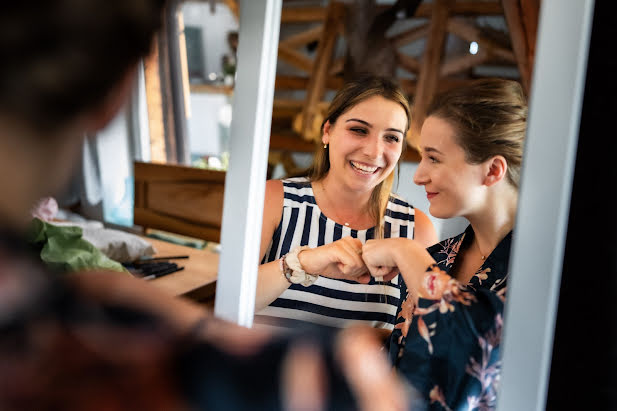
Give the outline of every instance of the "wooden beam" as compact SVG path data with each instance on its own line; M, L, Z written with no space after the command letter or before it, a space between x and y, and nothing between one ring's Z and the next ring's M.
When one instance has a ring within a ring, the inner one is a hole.
M273 118L292 118L301 113L304 107L305 102L302 100L284 99L276 98L273 102ZM318 102L318 109L322 111L326 110L330 103L328 102Z
M442 76L439 80L436 91L436 93L440 93L456 87L460 87L468 84L474 80L474 78L443 77ZM410 98L414 96L416 92L417 86L416 81L411 79L399 78L399 82L404 91Z
M408 97L413 96L416 92L416 87L417 83L416 80L405 78L399 78L399 83L404 92L406 93Z
M397 64L407 71L414 74L418 74L420 67L420 62L415 58L399 51L395 54L397 55Z
M238 4L236 0L224 0L224 4L229 8L233 15L234 15L237 22L239 21L239 11Z
M272 132L270 140L270 150L283 150L299 152L314 152L317 146L314 142L310 142L303 139L297 134L290 132Z
M158 162L166 162L165 128L163 117L163 102L161 88L160 68L159 63L158 41L154 41L152 53L144 61L144 67L146 100L150 139L150 153L151 161Z
M310 81L308 77L297 76L287 75L276 75L275 89L294 90L306 90L308 87ZM332 90L339 90L343 85L343 79L339 77L329 76L326 81L326 88Z
M516 57L513 51L499 46L495 46L490 49L489 50L489 54L494 56L502 60L503 61L511 63L516 63L517 61Z
M285 75L277 75L275 82L275 90L304 90L308 87L309 79L308 77L297 76Z
M188 65L186 44L184 18L183 13L180 9L176 15L179 34L178 35L178 45L180 61L180 65L182 89L184 97L184 111L185 119L190 119L191 115L190 84L189 80Z
M487 37L475 26L460 18L451 18L448 22L448 31L456 35L465 41L478 43L479 50L483 50L504 60L514 63L516 59L512 51L503 47Z
M296 109L292 107L286 107L273 107L272 117L273 124L275 120L288 120L284 124L291 129L291 122L295 117L297 115L301 112L301 109ZM281 126L282 122L279 122L278 125Z
M327 16L319 43L313 67L311 71L309 85L301 120L301 135L306 139L316 138L316 134L320 134L318 130L314 130L315 117L319 112L318 103L322 100L328 75L328 69L331 63L335 44L343 23L343 19L345 14L345 5L336 1L333 1L329 4Z
M400 47L407 44L411 43L424 37L428 34L428 27L429 27L428 23L417 27L412 28L397 35L392 37L391 40L395 47Z
M325 20L327 13L326 7L283 7L281 15L281 23L304 23L308 22L321 21Z
M197 83L195 84L190 84L190 93L203 93L218 94L233 95L233 87L231 86L222 85L202 84Z
M502 0L505 17L512 41L512 45L521 77L521 82L527 94L529 94L535 51L535 47L539 14L540 0Z
M413 147L417 147L419 142L419 133L426 114L426 110L437 89L439 77L439 67L444 53L447 25L450 11L454 2L453 0L435 0L433 4L431 22L430 20L429 32L418 76L417 89L412 107L412 121L410 129L407 136L408 143Z
M301 111L305 102L301 100L275 98L273 101L273 109L284 109Z
M481 50L476 54L467 54L460 56L452 58L445 62L441 67L440 76L444 77L463 72L470 69L475 66L483 64L486 62L489 54L486 50Z
M279 46L283 45L290 48L296 48L307 44L313 41L317 41L320 37L323 30L323 24L320 24L309 29L295 34L287 37L279 42Z
M331 76L335 76L342 73L344 69L345 59L345 57L340 57L333 61L330 68L327 73Z
M452 4L450 15L471 16L492 16L503 15L504 11L502 5L499 0L492 1L458 1ZM433 14L433 6L436 2L430 3L424 2L419 5L414 16L416 18L430 18ZM386 6L386 5L377 7L378 13L392 7L391 5Z
M312 71L313 61L309 57L302 53L298 51L288 47L284 46L279 46L278 51L278 57L286 62L299 69L309 73Z

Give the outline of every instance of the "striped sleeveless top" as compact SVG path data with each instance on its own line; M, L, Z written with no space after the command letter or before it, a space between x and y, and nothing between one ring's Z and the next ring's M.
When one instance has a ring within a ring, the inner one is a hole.
M320 276L314 284L308 287L297 284L293 284L268 306L255 314L255 325L287 328L309 323L328 327L339 328L354 324L362 324L378 328L393 329L400 298L399 276L387 283L375 282L373 278L369 284L360 284L352 281L332 279ZM338 223L324 215L316 203L311 184L306 177L283 180L284 200L282 217L261 264L276 260L296 247L306 245L313 248L350 236L360 239L363 243L374 237L375 227L365 230L355 230ZM413 238L414 228L414 211L413 206L391 194L384 219L384 237L402 237Z

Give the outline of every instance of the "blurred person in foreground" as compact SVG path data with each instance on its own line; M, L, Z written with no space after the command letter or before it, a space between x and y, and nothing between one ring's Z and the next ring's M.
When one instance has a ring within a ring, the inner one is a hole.
M67 181L80 154L84 137L104 127L129 98L139 59L148 54L154 33L160 28L165 0L72 0L5 2L0 7L0 52L4 59L0 69L0 174L2 193L0 197L0 409L112 409L404 409L410 406L400 383L393 375L369 331L344 331L335 335L306 334L277 339L213 319L199 307L181 299L173 299L141 281L122 274L105 272L91 272L62 277L46 269L29 249L24 238L30 210L39 198L57 193Z

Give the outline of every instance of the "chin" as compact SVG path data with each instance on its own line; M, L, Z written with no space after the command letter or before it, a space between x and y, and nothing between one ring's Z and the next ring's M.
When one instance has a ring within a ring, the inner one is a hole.
M363 181L360 179L355 179L353 180L348 182L349 186L355 191L365 191L372 190L383 180L375 179L368 179Z
M443 210L438 207L431 205L429 208L429 212L433 217L442 219L446 219L454 217L453 213L449 212L446 211L448 210Z

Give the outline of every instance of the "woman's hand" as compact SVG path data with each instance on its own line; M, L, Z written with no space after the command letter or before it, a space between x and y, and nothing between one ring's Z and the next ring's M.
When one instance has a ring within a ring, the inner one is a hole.
M435 262L423 245L416 241L404 238L389 238L391 239L370 240L365 243L363 247L362 254L363 259L371 275L375 277L383 277L386 281L393 277L400 272L409 288L416 289L420 286L425 273L428 266Z
M345 237L332 243L312 249L303 250L298 255L299 260L303 268L307 273L320 275L337 279L347 279L356 281L362 283L369 283L370 277L367 268L362 258L362 242L356 238L350 237Z

